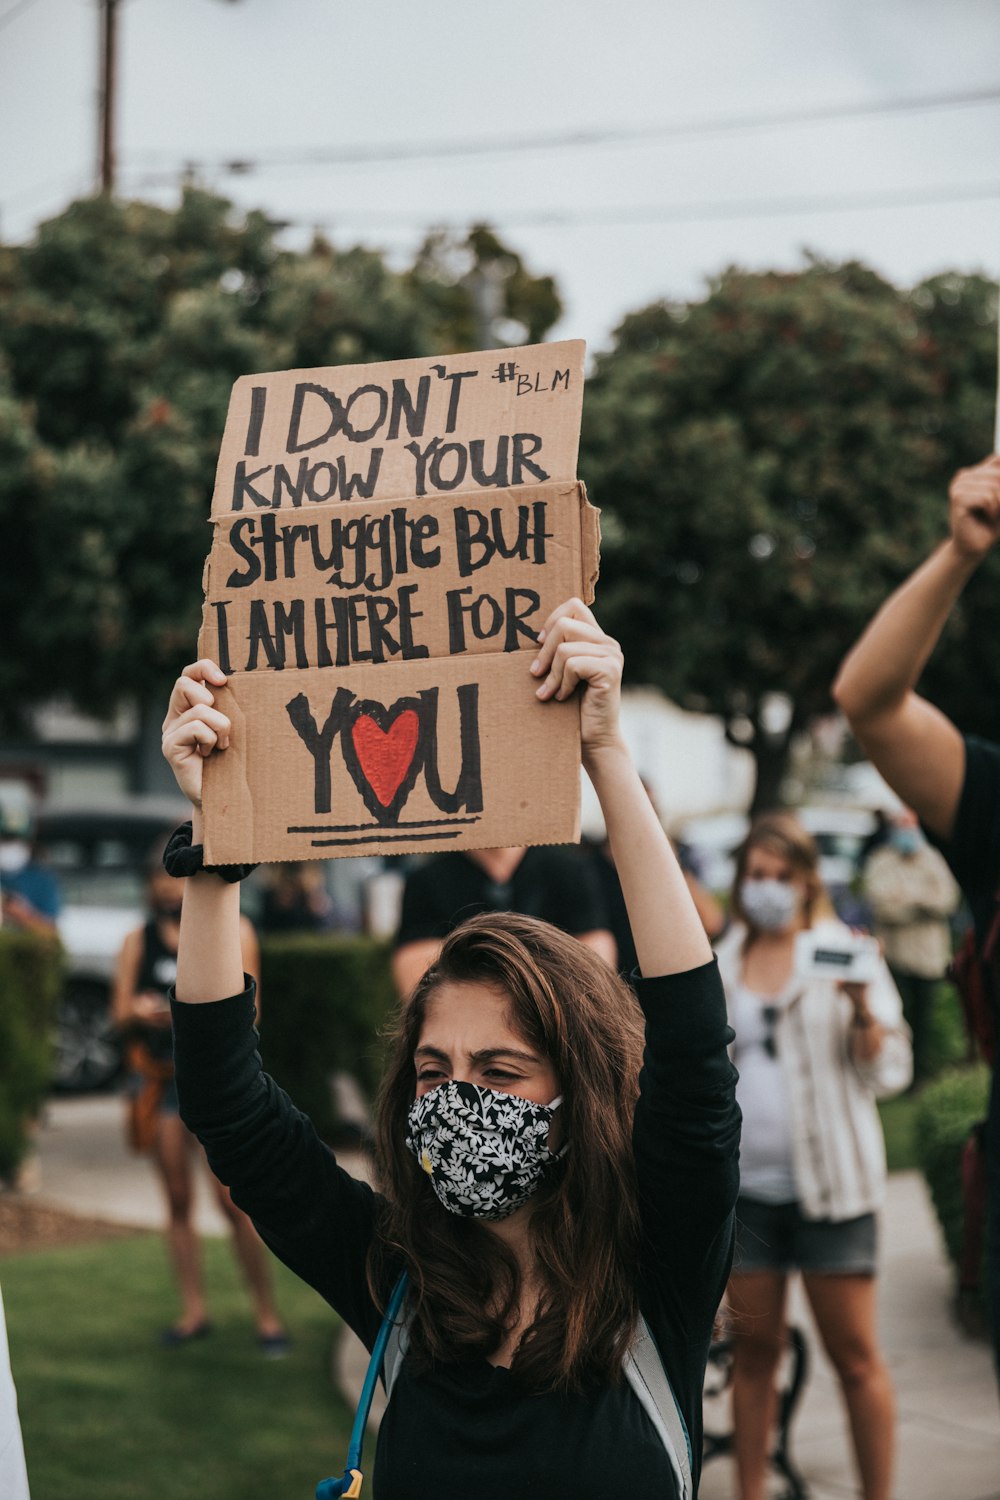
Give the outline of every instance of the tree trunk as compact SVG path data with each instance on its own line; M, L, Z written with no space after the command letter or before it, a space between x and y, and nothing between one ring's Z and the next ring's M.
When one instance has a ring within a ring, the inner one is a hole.
M788 763L793 733L792 725L783 735L768 734L760 724L756 724L753 741L750 747L754 756L756 772L755 788L749 811L752 819L760 814L782 806L781 789Z

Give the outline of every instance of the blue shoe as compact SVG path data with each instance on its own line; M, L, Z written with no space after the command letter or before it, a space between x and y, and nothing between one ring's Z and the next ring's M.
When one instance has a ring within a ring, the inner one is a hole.
M291 1350L292 1345L291 1340L286 1333L272 1334L257 1334L256 1340L258 1349L266 1359L279 1359L287 1357Z
M159 1342L162 1347L177 1347L206 1338L213 1332L213 1325L209 1320L205 1320L189 1331L173 1326L163 1329L159 1336Z

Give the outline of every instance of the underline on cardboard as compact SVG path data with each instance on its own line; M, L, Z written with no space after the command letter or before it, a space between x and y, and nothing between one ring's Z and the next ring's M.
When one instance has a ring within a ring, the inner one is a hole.
M289 833L311 834L320 833L360 833L377 831L381 825L374 824L362 825L292 825L285 830ZM480 815L466 817L450 817L439 819L428 819L398 822L392 825L393 830L426 828L464 824L473 824L480 821Z
M435 839L457 838L460 830L456 829L452 831L442 831L421 834L407 833L394 837L385 833L353 838L331 839L311 839L312 847L327 847L392 842L431 841Z

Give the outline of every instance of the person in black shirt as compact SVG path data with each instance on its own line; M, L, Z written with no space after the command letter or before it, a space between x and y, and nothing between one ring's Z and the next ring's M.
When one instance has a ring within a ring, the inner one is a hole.
M1000 878L1000 747L964 736L945 715L916 693L915 686L954 605L973 572L1000 537L1000 456L957 473L950 487L950 535L883 606L843 664L833 693L858 739L891 787L919 816L929 835L940 847L967 899L981 943L993 921ZM994 1066L986 1131L988 1214L987 1267L997 1369L1000 1376L1000 1072Z
M404 889L400 925L395 941L393 972L399 994L405 998L438 955L445 938L466 918L487 911L510 911L544 920L572 935L613 964L617 955L601 890L582 849L574 846L535 846L472 851L448 851L430 859L408 875Z
M164 846L157 846L147 879L148 920L126 936L117 963L112 1000L112 1017L125 1038L131 1098L131 1140L134 1149L148 1152L163 1189L167 1210L167 1238L181 1302L180 1318L161 1332L160 1342L167 1347L180 1347L212 1331L206 1308L199 1239L193 1221L197 1141L181 1121L173 1067L173 1051L168 994L176 976L184 881L173 878L159 866ZM233 1202L223 1183L212 1175L211 1185L232 1230L234 1247L253 1302L258 1345L266 1357L282 1356L288 1349L288 1339L275 1307L266 1253L249 1218ZM253 927L246 918L238 918L237 931L242 963L255 975L259 967L259 950Z
M545 922L510 914L477 916L456 930L400 1015L378 1113L381 1194L348 1176L286 1096L262 1073L253 1023L253 989L242 977L238 938L238 889L206 870L187 879L173 1015L181 1113L205 1144L210 1161L276 1253L324 1296L371 1349L397 1276L407 1270L409 1344L379 1432L373 1475L376 1500L534 1497L538 1500L595 1500L608 1494L681 1496L680 1470L621 1371L640 1309L647 1320L689 1431L694 1488L700 1467L702 1385L715 1312L731 1263L740 1128L724 1003L714 960L679 867L632 766L619 726L621 653L577 600L550 615L531 671L540 701L568 698L580 685L583 758L603 806L643 973L638 1000L601 958ZM205 660L190 667L175 686L164 727L164 751L194 809L193 840L201 839L201 757L229 743L230 723L213 702L226 677Z

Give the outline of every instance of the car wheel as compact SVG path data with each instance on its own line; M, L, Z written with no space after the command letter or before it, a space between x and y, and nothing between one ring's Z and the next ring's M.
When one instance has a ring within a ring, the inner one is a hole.
M61 1090L84 1091L102 1088L114 1081L121 1069L121 1050L117 1032L110 1019L108 988L95 981L71 980L65 990L58 1010L55 1040L54 1086Z

